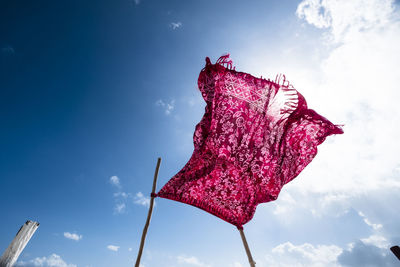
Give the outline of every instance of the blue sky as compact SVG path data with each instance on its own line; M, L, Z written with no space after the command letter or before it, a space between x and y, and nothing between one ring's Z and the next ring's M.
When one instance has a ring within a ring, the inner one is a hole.
M158 189L183 167L192 153L192 134L204 111L204 104L197 87L197 77L208 55L213 62L221 55L229 52L237 70L271 78L281 71L307 99L309 106L335 123L344 124L345 134L329 138L320 148L317 157L296 179L285 187L277 201L259 206L253 220L244 226L257 266L386 266L396 266L397 261L387 248L400 243L400 214L396 205L400 202L399 120L397 79L400 75L400 31L398 2L388 0L322 1L314 0L292 1L155 1L149 0L73 1L0 1L0 206L2 213L0 226L0 253L5 250L19 228L28 219L42 223L19 259L18 266L54 266L58 267L91 266L133 266L147 212L148 198L157 157L162 157ZM214 266L244 267L248 265L239 234L233 226L196 208L165 199L157 199L142 260L144 267L165 266L169 267Z

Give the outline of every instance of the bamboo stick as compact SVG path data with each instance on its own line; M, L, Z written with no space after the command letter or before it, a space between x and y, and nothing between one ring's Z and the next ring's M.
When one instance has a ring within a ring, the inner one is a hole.
M153 183L151 196L149 209L147 218L143 231L140 245L137 258L135 265L135 267L139 267L145 241L147 232L151 218L154 202L156 186L159 169L161 161L161 158L158 158L158 159L155 171Z
M240 233L242 241L246 251L246 253L248 257L249 262L251 267L255 267L256 262L253 260L250 249L249 248L246 238L244 234L243 229L242 227L238 227L238 229Z

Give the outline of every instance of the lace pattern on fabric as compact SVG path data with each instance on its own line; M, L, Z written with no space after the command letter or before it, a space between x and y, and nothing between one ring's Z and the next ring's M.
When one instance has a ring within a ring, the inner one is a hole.
M318 146L330 135L344 133L340 128L307 107L305 99L286 79L285 75L278 75L274 82L268 79L258 78L246 73L236 71L228 55L223 55L214 64L206 57L206 67L200 71L198 86L206 103L205 114L195 130L194 137L194 151L189 161L159 192L158 196L186 203L202 209L236 226L241 226L251 220L258 204L276 199L283 185L295 178L311 161L316 155Z

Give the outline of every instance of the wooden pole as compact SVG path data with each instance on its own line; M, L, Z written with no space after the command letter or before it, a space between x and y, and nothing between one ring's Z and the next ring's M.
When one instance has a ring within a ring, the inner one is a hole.
M400 247L398 246L392 246L390 249L396 257L400 260Z
M137 258L135 265L135 267L139 267L144 245L145 240L147 232L151 218L154 202L156 186L157 179L160 165L161 161L161 158L158 158L158 159L155 171L153 183L151 196L149 209L147 218L143 231L140 245Z
M13 240L5 251L0 259L0 267L12 267L27 244L37 229L39 225L39 223L28 220L19 230Z
M238 229L240 233L244 247L245 247L246 253L248 257L249 262L251 267L255 267L256 262L253 260L248 244L245 236L243 230L243 228L239 228L238 226Z

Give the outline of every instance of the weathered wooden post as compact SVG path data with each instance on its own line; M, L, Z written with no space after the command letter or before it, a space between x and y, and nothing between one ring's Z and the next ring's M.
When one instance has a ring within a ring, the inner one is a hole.
M0 267L12 267L27 244L37 229L39 225L39 223L28 220L20 229L13 240L5 251L0 260Z

